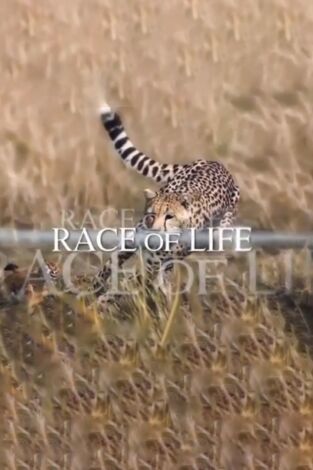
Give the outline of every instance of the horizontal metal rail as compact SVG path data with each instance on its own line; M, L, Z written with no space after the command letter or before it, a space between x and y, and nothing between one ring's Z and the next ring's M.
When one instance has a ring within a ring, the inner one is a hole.
M277 232L252 230L249 241L244 243L246 249L264 248L277 249L301 249L306 247L313 250L313 233L294 233L278 231ZM23 230L2 228L0 231L0 248L24 248L54 250L55 245L55 233L52 229L47 231L35 230ZM167 235L163 232L147 231L136 232L133 242L126 242L127 248L134 248L143 247L148 234L149 236L149 247L155 248L159 245L160 237L165 240ZM108 251L112 251L118 246L121 241L121 231L118 229L116 234L112 231L106 231L102 233L101 240L101 244L104 249ZM209 238L207 229L202 231L196 231L194 239L197 249L209 249ZM68 230L68 236L65 243L73 250L82 239L82 230ZM97 252L97 237L99 237L99 230L87 229L88 235ZM181 232L180 240L190 245L191 236L191 232L188 230ZM230 241L225 243L226 249L235 249L236 236L236 232L232 232ZM79 247L78 251L91 251L86 244ZM61 242L59 245L60 251L66 251L65 247ZM218 240L216 231L214 234L214 244ZM126 237L130 237L130 232L126 231ZM156 237L152 236L152 232Z

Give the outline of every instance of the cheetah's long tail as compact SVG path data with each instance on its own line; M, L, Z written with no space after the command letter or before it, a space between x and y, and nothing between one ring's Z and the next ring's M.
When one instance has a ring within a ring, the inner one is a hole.
M159 183L165 183L170 180L181 167L181 165L175 164L162 164L152 159L137 149L129 138L118 113L112 110L110 106L104 104L100 109L100 113L101 121L117 151L126 165L141 174L150 178Z

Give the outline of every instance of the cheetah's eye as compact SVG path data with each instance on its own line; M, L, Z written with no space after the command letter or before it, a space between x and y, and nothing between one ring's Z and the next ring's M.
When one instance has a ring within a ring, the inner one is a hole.
M146 225L148 228L152 227L153 224L155 219L155 215L151 213L152 214L146 214L144 218L144 221Z
M174 214L170 213L169 213L165 215L165 221L170 220L174 218Z

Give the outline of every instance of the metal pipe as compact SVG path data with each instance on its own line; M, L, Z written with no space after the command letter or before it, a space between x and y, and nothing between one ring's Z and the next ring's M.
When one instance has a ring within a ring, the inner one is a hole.
M313 250L313 233L301 233L262 231L252 230L249 243L243 244L247 248L301 249L305 247ZM53 230L42 231L40 230L23 230L2 228L0 231L0 248L13 248L11 247L54 250L55 235ZM164 241L167 234L163 232L147 231L135 233L134 243L130 242L125 243L127 247L135 247L144 246L144 242L148 234L156 234L157 237L150 236L149 246L157 248L161 236ZM104 232L101 237L102 246L107 250L112 250L120 241L120 232L118 229L116 234L111 231ZM209 234L208 230L195 231L195 243L197 248L203 248L208 249L209 245ZM67 243L71 250L75 248L82 235L82 230L68 230L68 236ZM100 234L98 230L91 229L87 231L91 241L97 250L97 237ZM187 230L181 233L180 240L190 244L191 238L191 232ZM225 244L226 248L234 249L237 236L233 232L231 241ZM214 245L217 240L217 232L214 232ZM60 245L61 251L66 251L64 247ZM129 236L131 232L126 231L126 235ZM85 251L81 249L77 251Z

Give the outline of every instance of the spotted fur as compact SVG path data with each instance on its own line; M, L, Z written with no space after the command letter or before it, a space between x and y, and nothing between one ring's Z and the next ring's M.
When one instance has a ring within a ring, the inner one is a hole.
M161 164L152 159L137 149L130 140L118 114L106 104L100 111L101 121L119 155L127 166L161 184L160 188L157 192L145 190L146 204L144 216L137 226L137 230L148 229L167 231L192 228L201 229L211 226L232 226L235 217L240 196L240 191L231 174L221 162L201 159L183 165ZM189 253L184 246L178 245L172 253L147 253L147 272L154 275L166 261L169 271L172 267L172 260L186 257ZM105 281L111 276L111 265L110 260L97 276L97 280ZM118 262L120 266L133 254L128 252L120 252Z

